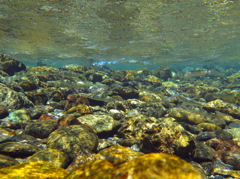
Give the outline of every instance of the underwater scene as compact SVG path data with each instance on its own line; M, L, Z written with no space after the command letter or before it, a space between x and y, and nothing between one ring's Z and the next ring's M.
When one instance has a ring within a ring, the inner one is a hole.
M240 0L36 0L0 0L0 163L0 179L154 179L231 179L240 178L240 8Z

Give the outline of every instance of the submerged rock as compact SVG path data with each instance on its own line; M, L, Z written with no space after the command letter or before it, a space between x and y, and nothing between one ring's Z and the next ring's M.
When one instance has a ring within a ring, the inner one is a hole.
M45 138L49 136L53 131L57 129L58 125L57 121L53 120L39 120L33 123L28 124L25 128L25 133L33 136L37 138Z
M0 70L2 70L7 73L7 74L11 76L12 74L13 76L15 72L19 72L23 70L26 70L26 66L21 62L17 60L12 57L5 54L1 54L0 57Z
M8 114L8 110L6 106L5 105L1 105L0 103L0 119L2 119L8 116L9 112Z
M176 156L162 153L154 153L150 154L146 154L138 157L122 164L115 168L111 163L106 160L98 159L92 161L80 166L78 169L72 171L66 178L67 179L81 178L84 179L90 178L99 179L105 178L114 179L127 178L140 179L138 178L150 179L154 178L163 179L182 178L187 179L202 179L201 175L189 164L183 160Z
M67 154L64 153L64 152L54 149L47 148L49 149L44 149L37 152L28 158L27 162L29 163L34 162L43 163L43 162L54 167L60 167L65 168L67 165L69 160Z
M3 154L8 155L14 157L18 157L23 158L31 155L35 153L38 149L36 146L30 144L17 142L7 142L0 144L0 153Z
M211 101L207 103L204 105L204 109L206 109L208 111L213 112L218 111L229 114L229 115L233 115L232 116L237 118L240 119L240 107L237 107L237 106L223 101L219 99L213 101Z
M17 92L9 88L2 84L0 84L0 104L4 105L9 109L19 109L24 107L29 108L27 107L32 107L34 106L32 102L22 93L21 92Z
M98 138L92 128L86 125L74 125L70 126L66 126L56 130L50 134L47 140L47 146L50 148L56 149L64 152L70 156L71 158L75 158L80 151L85 151L92 152L96 150L98 143Z
M104 158L110 162L115 166L128 161L132 161L131 160L140 156L144 154L141 152L134 151L128 148L120 146L121 145L116 145L108 148L104 149L99 152L100 155L104 156Z
M166 118L164 119L158 123L153 123L149 125L146 126L142 135L143 137L140 147L142 151L146 153L157 152L162 152L170 154L175 154L182 157L190 156L195 147L194 138L194 137L179 124L175 122L173 122L174 118Z
M80 123L89 125L95 128L99 136L100 135L105 135L110 133L114 131L112 130L115 130L120 127L120 122L116 120L114 120L111 116L107 115L94 115L90 114L88 115L82 116L78 118L77 118L80 122Z
M19 162L13 158L2 154L0 154L0 168L10 167L10 166L19 164Z
M32 163L22 164L0 169L0 178L3 179L47 179L51 178L58 179L64 179L68 173L69 172L63 169L64 168L56 167L52 166L47 163L46 163L30 162Z

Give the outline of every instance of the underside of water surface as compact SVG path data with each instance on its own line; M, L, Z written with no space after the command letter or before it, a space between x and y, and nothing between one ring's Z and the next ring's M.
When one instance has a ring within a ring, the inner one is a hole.
M26 1L20 0L10 0L8 1L0 0L0 20L1 24L0 29L0 52L14 57L29 65L35 65L40 60L49 65L62 66L70 63L79 64L105 65L114 66L124 69L145 66L154 67L158 64L166 64L174 66L214 65L230 65L234 66L239 65L240 53L240 23L239 19L240 15L240 0L234 0L122 0L43 0L39 1L31 0Z

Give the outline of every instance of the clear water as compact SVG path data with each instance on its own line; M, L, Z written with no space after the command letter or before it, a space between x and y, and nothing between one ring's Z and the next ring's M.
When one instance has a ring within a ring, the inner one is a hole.
M0 0L0 53L4 53L12 56L20 60L28 65L36 65L36 61L40 59L45 59L46 64L60 66L71 63L78 64L91 64L98 65L105 64L111 67L126 69L146 66L153 68L158 65L165 64L178 67L212 65L240 67L240 0L121 0L27 0Z

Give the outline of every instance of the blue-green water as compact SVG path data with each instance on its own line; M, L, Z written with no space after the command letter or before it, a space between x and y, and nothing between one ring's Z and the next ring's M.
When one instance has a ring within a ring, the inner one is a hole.
M114 68L123 69L130 69L147 66L151 69L163 64L166 64L172 67L183 68L187 66L192 66L201 67L206 65L236 67L239 66L240 50L240 24L239 20L240 14L240 0L192 0L188 1L182 0L161 1L157 0L126 0L122 1L114 0L79 0L57 1L44 0L38 1L28 1L16 0L14 1L0 1L0 20L1 24L0 31L0 53L8 54L20 60L28 65L36 65L36 61L40 59L46 59L46 64L60 67L69 63L80 64L107 65Z

